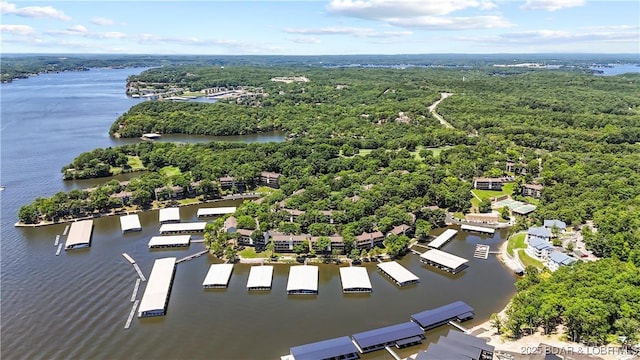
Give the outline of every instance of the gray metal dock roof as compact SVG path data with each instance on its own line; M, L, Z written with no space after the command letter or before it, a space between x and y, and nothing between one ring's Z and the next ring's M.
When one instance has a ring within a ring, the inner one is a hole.
M336 338L290 348L290 352L295 360L316 360L338 358L344 357L347 358L353 358L357 357L358 350L351 340L348 336Z
M166 306L174 274L176 261L176 257L169 257L155 260L147 285L138 309L138 317L165 315L166 310Z
M309 265L290 266L289 276L287 286L287 294L314 294L318 292L318 267Z
M441 234L428 244L428 247L438 249L448 241L454 236L456 235L458 231L453 229L447 229Z
M366 267L342 267L339 268L343 290L343 292L372 292L372 287L371 282L368 275Z
M428 329L443 322L459 319L472 317L474 309L463 301L457 301L434 309L428 310L411 315L411 319L424 329Z
M368 348L374 347L401 340L418 336L424 338L424 331L415 323L410 321L408 322L402 323L385 327L363 332L351 335L356 344L362 352L366 352L367 347Z
M72 249L78 247L86 247L90 246L90 243L93 225L93 220L85 220L72 223L69 231L65 245L65 249Z
M233 264L212 264L202 284L204 288L211 287L227 287L233 268Z

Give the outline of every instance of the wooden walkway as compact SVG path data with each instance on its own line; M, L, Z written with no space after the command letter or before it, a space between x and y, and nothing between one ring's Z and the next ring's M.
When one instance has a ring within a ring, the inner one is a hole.
M138 265L133 258L126 253L122 253L123 257L125 257L125 259L131 263L138 274L141 281L146 281L146 279L144 275L140 269Z
M183 262L188 261L201 256L207 253L208 253L209 250L204 250L199 252L188 256L177 260L176 263L177 264Z
M469 329L467 329L459 324L453 321L449 321L448 323L458 329L465 333L469 333Z
M59 245L60 235L56 235L55 241L54 243L54 247L57 247Z
M138 306L139 302L139 300L135 300L134 304L133 305L128 318L124 327L124 329L129 329L136 310Z
M396 360L401 360L401 359L389 346L385 346L385 350L390 353L391 356Z
M191 240L191 243L204 243L205 240L204 239L201 239L197 240Z
M66 225L66 226L63 232L63 236L66 236L70 228L70 225Z
M55 256L59 256L62 248L63 246L63 245L61 242L58 246L58 247L55 254L57 255Z
M137 296L137 292L138 292L141 281L141 279L139 278L137 278L136 281L132 295L131 300L131 302L133 302L135 301Z
M123 257L132 264L135 264L135 260L130 256L126 253L122 253Z

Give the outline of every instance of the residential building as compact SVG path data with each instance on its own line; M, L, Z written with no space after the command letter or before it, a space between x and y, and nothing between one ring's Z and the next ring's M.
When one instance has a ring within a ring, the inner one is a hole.
M537 237L530 237L527 243L527 247L525 251L528 255L541 260L545 260L549 258L550 254L554 249L551 243L547 241L541 239Z
M537 199L540 199L542 195L542 191L544 187L543 185L539 184L523 184L521 194L524 196L530 196Z
M364 248L368 249L372 248L377 245L381 245L384 239L384 235L379 231L371 233L364 232L360 235L356 236L355 241L356 239L356 247L360 249Z
M543 225L546 229L547 228L553 233L552 228L557 228L560 233L565 233L567 227L566 223L560 220L554 220L544 220Z
M274 252L294 252L295 247L300 244L303 244L309 247L308 235L305 234L301 235L289 235L275 232L271 232L269 235L274 244Z
M474 189L485 190L494 190L498 191L502 190L503 182L504 184L503 178L474 178Z
M401 225L396 226L392 229L390 231L387 235L388 236L392 234L396 235L400 235L405 234L412 228L410 226L405 224L401 224Z
M325 250L330 251L336 250L341 253L344 251L344 246L343 237L341 236L329 236L330 242L329 247ZM311 237L310 238L310 242L313 247L316 241L317 242L319 238L318 236L313 236Z
M279 188L279 180L281 176L281 174L273 172L269 172L263 171L262 173L261 171L259 183L273 188Z
M528 230L527 234L527 238L529 239L534 238L538 238L541 240L549 242L551 241L552 234L550 229L545 227L530 227Z
M552 272L558 270L562 266L568 266L573 264L578 261L574 258L564 253L554 250L550 254L548 259L546 265Z
M237 219L233 216L229 216L224 222L224 228L225 232L229 233L233 233L236 232L237 228Z

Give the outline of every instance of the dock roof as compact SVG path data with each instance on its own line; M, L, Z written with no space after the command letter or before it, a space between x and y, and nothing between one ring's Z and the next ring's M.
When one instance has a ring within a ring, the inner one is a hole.
M236 209L236 207L216 207L212 208L202 208L198 209L197 214L198 217L211 216L215 216L222 215L231 214L235 213Z
M437 263L451 269L456 269L468 262L468 260L449 253L445 252L435 249L432 249L427 251L420 255L421 259L424 259L432 262Z
M273 270L273 265L263 265L261 266L252 266L250 270L249 277L247 283L247 289L260 288L271 288L272 284Z
M233 264L212 264L203 282L203 287L226 287L229 281L233 268Z
M462 230L473 231L481 232L485 233L494 234L496 229L492 228L484 227L471 225L465 224L464 223L461 227Z
M447 229L441 234L428 244L429 247L438 249L448 241L454 236L456 235L458 231L453 229Z
M199 231L204 231L207 222L188 222L190 223L185 223L165 224L161 225L159 232L162 233L176 232Z
M368 289L371 291L372 287L367 271L366 267L343 267L339 268L343 290L344 291Z
M157 247L174 246L189 246L191 237L191 235L172 235L168 236L155 236L151 238L148 244L149 248Z
M287 293L317 293L318 289L318 267L309 265L301 265L297 266L291 266L287 286Z
M410 321L407 322L380 328L355 334L352 335L352 338L361 349L396 341L417 336L424 337L424 331L415 323Z
M397 283L401 284L409 282L415 282L419 281L419 278L401 265L394 261L389 262L385 262L377 264L377 267L393 278Z
M93 225L93 220L85 220L72 223L69 231L65 245L65 249L70 249L76 247L85 246L89 246L90 242Z
M138 309L138 317L143 317L148 312L164 314L167 301L174 273L176 261L176 257L169 257L155 260L147 285Z
M290 353L294 358L296 360L312 360L325 359L340 358L343 356L359 353L357 349L351 340L348 336L341 337L303 345L290 348Z
M138 214L130 214L132 215L128 215L122 216L120 217L120 221L122 232L138 230L142 230Z
M159 210L159 222L162 223L176 221L180 221L180 209L176 207L172 207L170 208L164 208Z
M474 309L463 301L458 301L433 309L427 310L411 315L411 319L423 328L429 328L436 324L453 319L460 318L467 318L472 316Z

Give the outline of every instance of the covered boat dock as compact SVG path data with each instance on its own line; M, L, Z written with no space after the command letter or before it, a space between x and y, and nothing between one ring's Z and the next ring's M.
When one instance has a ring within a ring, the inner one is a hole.
M141 231L142 229L139 218L138 214L132 214L130 215L120 216L120 221L122 233L124 233L134 231Z
M431 249L420 255L421 261L426 264L448 272L454 274L456 274L468 267L466 264L468 260L449 253L445 252L435 249Z
M138 317L143 317L162 316L166 314L166 306L168 302L170 292L175 272L176 257L169 257L155 260L147 285L138 309Z
M203 288L207 289L222 288L226 288L229 282L233 268L233 264L212 264L203 282Z
M495 229L493 228L484 227L471 225L465 224L464 223L461 227L462 230L469 231L493 234L495 233Z
M72 223L68 235L65 245L65 250L88 247L90 246L93 226L93 220L85 220Z
M416 323L410 321L404 323L398 324L363 332L352 335L353 341L356 346L361 353L365 353L377 350L382 349L386 346L395 346L399 348L414 345L422 342L425 337L424 332Z
M372 292L372 287L371 282L365 267L343 267L339 268L343 290L344 293L361 293Z
M202 208L198 209L197 213L197 217L208 217L217 216L236 213L235 212L237 207L217 207L213 208Z
M433 309L411 315L411 320L419 325L423 329L426 331L445 324L452 320L463 321L473 318L474 314L474 309L463 301L458 301Z
M287 286L287 294L318 294L318 267L309 265L301 265L299 266L294 266L290 267L289 276Z
M194 233L203 232L206 226L206 222L188 222L190 223L185 223L165 224L161 225L159 232L164 235L165 234L177 234Z
M274 269L272 265L263 265L261 266L253 266L251 267L247 284L247 290L270 290L272 285L273 269Z
M358 350L351 340L348 336L344 336L337 338L331 339L290 348L290 352L292 360L310 360L333 359L355 359L359 358L358 354Z
M456 235L458 231L453 229L447 229L441 234L428 244L427 246L431 248L438 249L441 247L450 240Z
M151 238L148 244L149 249L156 248L186 247L189 247L191 238L191 235L172 235L168 236L155 236Z
M159 222L162 224L173 223L180 222L180 209L176 207L172 207L170 208L164 208L159 210Z
M395 282L399 286L404 286L413 284L417 284L419 282L419 278L401 265L394 261L389 262L385 262L377 264L377 268L384 274Z

